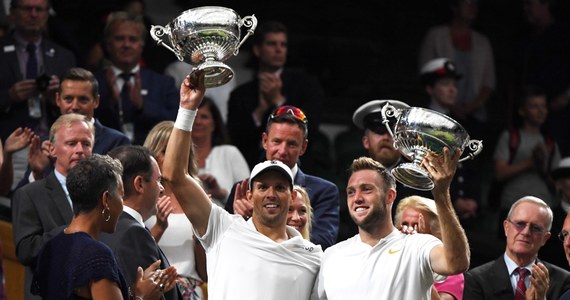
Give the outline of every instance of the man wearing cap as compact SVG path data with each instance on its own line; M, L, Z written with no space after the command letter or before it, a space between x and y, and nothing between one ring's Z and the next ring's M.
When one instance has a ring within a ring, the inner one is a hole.
M208 297L212 300L226 299L270 299L277 300L310 298L319 268L322 248L304 239L297 230L286 225L288 212L293 194L293 176L289 167L281 162L275 160L259 163L252 170L247 197L253 204L252 217L247 221L240 216L232 215L212 203L200 184L188 175L187 167L192 140L191 130L196 113L205 91L204 84L204 73L200 72L198 83L190 83L190 76L185 79L180 92L180 108L166 151L163 167L163 179L171 188L194 228L194 232L206 250L208 266L208 285L215 288L209 289Z
M554 201L558 204L552 208L553 214L552 231L553 235L557 234L559 229L562 228L568 213L570 213L570 157L565 157L567 158L561 159L557 167L552 171L551 175L555 182L556 193L557 199ZM564 255L564 251L569 251L565 248L561 250L559 238L551 237L540 250L539 257L543 257L548 258L549 262L570 271L570 267Z
M277 160L282 162L290 168L294 177L294 184L302 186L307 190L313 211L312 227L310 240L324 249L336 243L339 229L339 191L337 186L331 182L322 178L304 173L298 165L299 158L306 152L308 145L308 120L303 111L294 106L281 106L273 111L267 121L266 129L262 136L262 144L267 160ZM246 196L248 179L244 179L233 186L227 201L225 208L228 212L239 214L246 218L250 218L253 208L253 204Z
M429 98L429 103L426 108L439 112L448 116L460 123L473 139L481 139L482 129L471 116L461 116L456 114L457 94L457 80L462 76L456 72L455 62L447 58L437 58L429 61L421 68L420 78L422 83ZM476 216L478 208L478 202L481 197L481 182L479 177L480 172L476 169L478 165L472 161L469 160L459 163L456 175L453 179L451 192L454 206L464 226L468 227L468 221L471 221Z
M388 103L398 110L404 109L411 106L401 101L389 99L382 100L372 100L362 105L354 112L352 120L355 125L360 129L364 130L364 134L362 138L362 145L368 152L368 156L379 162L388 169L392 169L405 159L401 154L394 146L394 141L392 136L388 131L383 121L381 113L382 108ZM431 198L431 192L427 191L422 191L411 188L397 182L397 197L392 207L392 216L394 216L399 200L412 195L420 195L427 198ZM390 118L389 126L394 130L395 122L393 118ZM354 233L357 234L357 229L354 224Z

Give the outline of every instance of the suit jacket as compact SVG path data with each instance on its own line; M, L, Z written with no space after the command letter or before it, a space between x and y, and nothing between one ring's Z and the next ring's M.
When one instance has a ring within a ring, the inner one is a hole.
M93 148L93 153L102 154L106 154L113 149L119 146L124 145L130 145L131 142L127 136L121 132L115 129L102 125L98 119L94 118L95 136L95 142Z
M19 103L11 103L8 96L8 91L15 83L24 79L24 75L21 73L18 57L16 50L16 42L12 35L10 35L0 40L0 81L0 139L5 140L17 127L34 127L38 121L29 117L27 101ZM70 68L76 66L75 56L68 50L44 37L41 44L43 57L43 67L47 75L56 75L59 77ZM50 124L55 120L58 111L57 107L47 104L46 110L41 113L47 113L48 121Z
M120 269L128 285L130 286L135 282L138 265L145 269L157 260L161 259L160 270L170 266L168 260L150 233L140 223L127 213L123 212L119 218L116 230L113 234L101 233L100 240L106 244L112 249ZM179 294L177 288L175 288L164 295L163 299L179 299Z
M566 216L566 211L559 205L552 207L553 215L553 220L551 230L551 237L539 251L539 257L543 257L548 258L549 262L562 268L566 270L570 271L570 267L565 255L564 250L562 243L557 236L561 230Z
M61 185L53 172L44 179L29 184L16 191L12 199L11 205L14 242L17 258L22 264L26 266L25 275L25 289L26 299L40 299L38 297L31 295L29 288L33 277L33 270L37 256L40 250L47 241L60 232L70 223L73 216L73 212L70 204Z
M142 145L149 131L158 123L164 120L170 120L175 121L179 106L179 90L175 85L174 78L142 68L140 69L141 85L141 92L143 99L143 106L142 110L134 112L133 120L134 130L134 137L133 144ZM103 124L117 130L122 131L119 116L118 103L112 101L110 97L111 90L105 76L105 70L99 70L94 73L99 82L100 104L96 110L95 115Z
M266 126L266 120L275 107L271 107L263 118L261 126L257 127L251 115L259 103L259 81L256 76L255 79L237 87L230 95L228 102L228 114L227 125L230 135L232 143L237 147L244 156L251 170L264 157L260 143L262 134ZM301 108L307 116L309 128L309 139L319 130L320 119L324 92L318 81L303 72L285 68L281 74L281 78L283 83L282 92L286 99L285 105L292 105ZM310 161L302 158L303 162Z
M339 192L337 186L331 182L315 176L304 174L299 168L294 180L294 184L299 185L307 190L313 211L313 218L310 239L313 243L318 244L324 249L336 243L337 236L339 228ZM230 213L234 213L233 207L235 191L237 182L232 188L227 200L225 208Z
M510 300L514 299L514 293L503 255L495 260L472 269L465 273L465 282L463 298L471 300L479 299L500 300ZM565 291L570 290L570 274L569 272L547 262L538 260L546 266L549 272L550 284L546 297L548 299L558 299Z

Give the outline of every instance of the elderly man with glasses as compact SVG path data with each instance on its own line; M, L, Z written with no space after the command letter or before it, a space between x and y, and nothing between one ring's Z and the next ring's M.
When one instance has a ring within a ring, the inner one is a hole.
M506 239L506 251L502 256L493 261L469 270L465 275L464 299L514 299L518 300L527 299L559 299L562 293L570 289L570 272L538 258L539 250L551 236L550 230L552 225L553 215L551 208L541 199L531 196L525 196L516 201L511 207L507 217L503 222Z

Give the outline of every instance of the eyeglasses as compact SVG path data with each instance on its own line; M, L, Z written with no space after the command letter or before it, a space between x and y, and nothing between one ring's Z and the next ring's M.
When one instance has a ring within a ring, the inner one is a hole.
M528 223L523 221L518 221L514 222L508 219L505 219L514 226L517 231L523 231L529 224L531 234L537 235L541 235L545 233L546 231L545 229L538 225L532 223Z
M48 11L50 9L46 7L37 6L33 6L17 5L19 6L15 6L15 8L19 9L27 13L31 13L35 10L38 13L44 13Z
M278 117L283 116L288 114L291 115L300 121L304 124L305 124L309 123L306 116L302 110L294 106L289 106L285 105L287 106L282 106L276 109L269 117L270 120Z
M563 242L565 241L565 240L569 235L570 234L566 231L565 230L561 231L558 235L559 240Z

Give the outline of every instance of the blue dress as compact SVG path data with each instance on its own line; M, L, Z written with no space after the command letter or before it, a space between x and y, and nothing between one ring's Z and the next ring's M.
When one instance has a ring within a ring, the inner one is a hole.
M70 234L62 232L46 243L39 253L36 264L31 289L32 293L40 296L44 299L85 299L78 296L73 291L78 288L89 286L89 283L105 278L117 283L125 299L129 299L128 294L128 287L119 269L114 256L110 248L102 242L92 239L87 233L81 232Z

